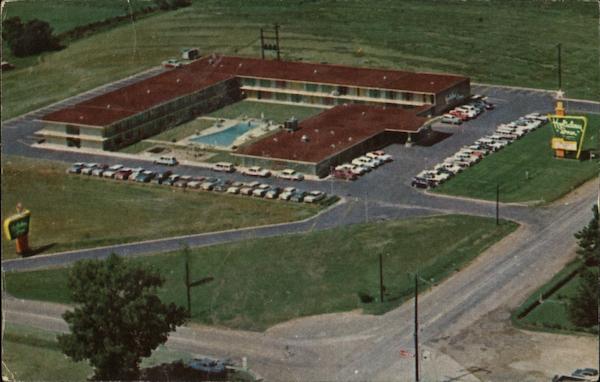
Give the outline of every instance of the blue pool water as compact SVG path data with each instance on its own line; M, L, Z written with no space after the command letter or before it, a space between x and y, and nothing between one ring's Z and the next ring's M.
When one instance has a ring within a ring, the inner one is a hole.
M202 136L191 138L191 141L216 146L221 146L225 147L229 146L234 142L236 138L250 130L258 126L256 123L246 122L241 122L222 131Z

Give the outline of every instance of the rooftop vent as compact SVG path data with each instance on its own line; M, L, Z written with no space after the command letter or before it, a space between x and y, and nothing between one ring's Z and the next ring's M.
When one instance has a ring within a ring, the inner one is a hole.
M278 138L276 137L274 137L273 140L274 142L278 142Z
M366 114L365 110L364 112L363 110L361 113L362 116L365 116Z
M148 94L152 93L151 92L150 89L147 89L146 92Z
M335 131L334 130L330 130L330 134L333 135L335 135Z
M109 109L110 109L111 105L109 104L107 104L106 108Z
M350 142L354 139L351 137L352 136L348 137L348 141Z
M239 63L238 67L241 68L243 64L241 63Z
M79 117L80 120L83 120L84 118L83 114L82 116L81 114Z
M318 72L316 68L313 72L313 74L317 74Z
M335 144L331 144L330 146L331 148L335 148L336 147Z
M306 135L302 135L301 140L303 142L308 142L309 140L308 136Z
M176 82L179 83L181 82L181 79L179 78L177 78Z
M387 80L387 76L384 75L383 78L383 80Z

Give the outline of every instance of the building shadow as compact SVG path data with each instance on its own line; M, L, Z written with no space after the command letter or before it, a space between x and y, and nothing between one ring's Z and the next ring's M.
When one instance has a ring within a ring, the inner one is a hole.
M37 255L42 254L47 251L54 247L57 243L52 243L44 245L34 248L33 248L28 252L22 255L23 258L32 257Z

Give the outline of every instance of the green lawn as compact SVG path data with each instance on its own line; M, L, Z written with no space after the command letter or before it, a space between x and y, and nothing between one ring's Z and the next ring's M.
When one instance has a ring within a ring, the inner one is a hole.
M490 200L496 200L496 185L500 184L500 198L502 202L549 202L566 194L584 182L598 175L600 169L598 159L581 161L554 158L550 145L552 134L552 127L547 124L498 152L487 157L477 164L435 189L434 192ZM593 147L597 148L600 131L600 115L589 115L589 121L584 148L589 149Z
M197 322L251 330L263 330L275 324L298 317L324 313L363 309L369 313L382 313L396 307L413 293L413 281L406 273L417 270L426 279L438 282L462 268L483 251L517 227L516 223L504 222L498 227L493 219L470 216L451 215L354 225L303 234L252 240L191 250L190 265L193 280L212 275L216 280L192 291L192 318ZM69 295L66 284L67 274L65 269L6 274L6 286L8 293L21 298L69 303ZM184 272L184 256L179 252L139 258L133 260L158 267L166 279L166 283L159 293L164 301L170 301L185 306ZM379 275L378 256L384 254L384 281L386 288L386 301L382 304L378 302ZM373 297L375 302L362 303L359 294Z
M155 136L150 137L149 139L156 140L166 141L171 142L178 141L196 133L198 131L206 129L210 127L214 124L214 120L196 119L195 120L188 122L165 131Z
M152 147L158 145L155 143L143 141L140 141L133 144L120 149L119 151L124 153L133 154L137 154L145 151L151 148Z
M27 160L15 157L2 157L2 199L3 219L14 211L16 205L19 201L32 212L30 243L34 248L54 244L47 252L51 252L187 234L207 232L273 223L278 223L301 219L311 216L319 210L318 206L257 199L198 191L184 191L156 185L144 185L100 179L93 177L64 174L67 164L56 162ZM2 239L2 255L4 259L14 257L14 243Z
M252 101L242 101L226 106L207 115L216 118L235 119L244 117L259 118L264 115L265 119L273 121L277 123L282 123L293 116L300 120L322 112L326 109L302 106L279 104L275 104Z
M85 381L93 372L92 368L85 362L74 362L64 356L59 347L56 338L56 333L43 331L22 325L7 323L3 332L3 362L2 366L3 376L10 376L19 381ZM142 361L142 367L149 367L181 359L186 361L192 358L190 354L169 350L162 346L154 351L152 355Z
M531 295L513 314L513 322L518 326L527 329L547 331L553 332L580 333L593 331L594 329L586 329L577 326L570 321L568 314L568 300L575 295L581 278L578 273L571 277L571 275L581 267L581 262L575 261L565 267L548 282ZM542 303L538 305L522 318L518 317L539 300L542 295ZM552 292L559 284L564 284L556 290Z
M190 7L140 20L72 43L66 50L43 55L36 65L3 73L2 84L3 120L158 64L164 59L177 55L182 47L197 46L202 51L259 57L259 28L276 21L281 24L281 40L284 59L429 71L451 72L470 76L475 81L556 89L556 43L561 41L563 48L563 88L568 96L600 100L600 75L596 69L598 62L597 5L593 2L543 2L530 0L463 1L406 0L402 1L383 0L374 5L366 1L282 3L278 0L198 0Z

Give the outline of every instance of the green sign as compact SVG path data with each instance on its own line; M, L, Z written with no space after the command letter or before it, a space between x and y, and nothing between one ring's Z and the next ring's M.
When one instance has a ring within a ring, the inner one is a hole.
M30 222L30 214L29 210L24 212L7 218L4 222L4 231L6 236L9 240L13 240L17 238L28 234L29 230Z
M584 116L569 116L549 115L549 118L552 124L554 134L554 138L552 140L552 148L568 151L576 151L576 158L579 158L582 149L587 123L587 118Z

